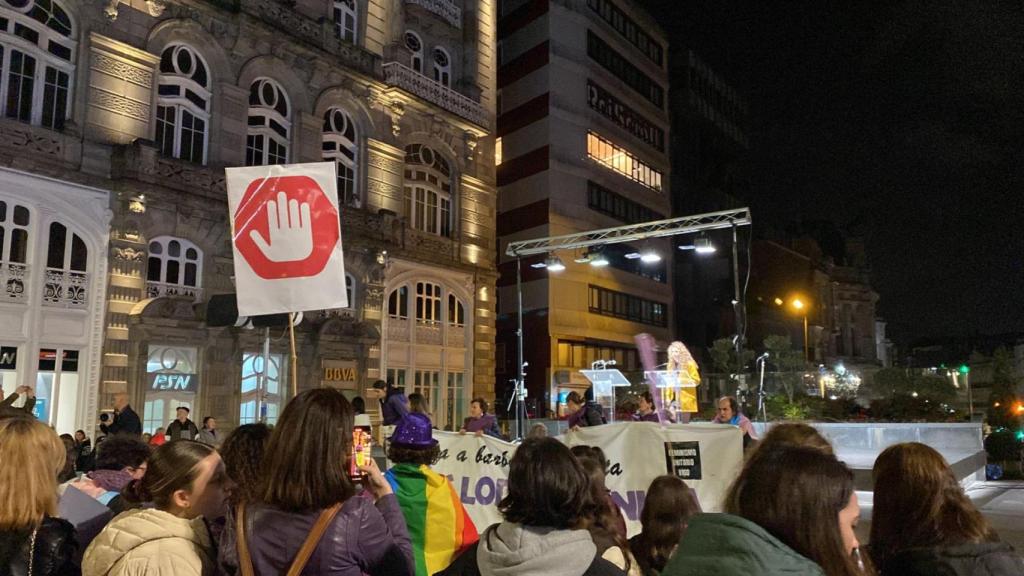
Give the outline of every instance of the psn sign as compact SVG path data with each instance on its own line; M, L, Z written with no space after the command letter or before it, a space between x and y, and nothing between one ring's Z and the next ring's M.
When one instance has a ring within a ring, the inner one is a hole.
M149 378L150 390L157 391L195 392L198 384L198 376L194 374L168 373L149 373Z

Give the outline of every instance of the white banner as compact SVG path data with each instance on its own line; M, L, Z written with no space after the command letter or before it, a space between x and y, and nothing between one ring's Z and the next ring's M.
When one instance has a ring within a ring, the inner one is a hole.
M662 427L655 423L636 422L612 424L582 429L558 438L570 446L582 444L600 446L610 462L606 483L625 515L630 537L640 532L640 515L647 489L655 477L666 474L675 474L696 490L703 511L719 511L729 486L742 467L742 433L734 426L695 423ZM449 476L464 505L480 531L502 519L496 505L504 495L508 476L508 465L516 446L493 438L434 431L440 445L443 458L432 468Z
M332 161L293 165L275 165L225 169L232 237L235 277L239 316L245 316L347 307L335 165Z

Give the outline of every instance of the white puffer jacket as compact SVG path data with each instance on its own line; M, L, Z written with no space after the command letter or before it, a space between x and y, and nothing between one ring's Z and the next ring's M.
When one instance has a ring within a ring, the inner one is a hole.
M83 576L208 576L214 574L215 554L209 533L202 517L190 520L177 517L169 513L153 509L128 511L115 517L93 541L86 551L82 566Z

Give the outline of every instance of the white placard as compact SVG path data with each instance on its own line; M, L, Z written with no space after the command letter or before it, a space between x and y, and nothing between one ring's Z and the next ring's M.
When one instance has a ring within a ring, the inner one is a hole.
M335 167L333 161L292 165L275 165L225 169L239 316L246 316L348 307L347 301Z
M558 438L570 446L583 444L600 446L611 464L605 483L626 517L630 537L640 532L640 515L649 484L659 475L677 474L696 492L704 512L719 512L728 488L742 468L742 433L734 426L696 423L661 427L658 423L632 422L584 428ZM496 505L505 494L508 477L508 464L517 446L494 438L434 431L434 437L439 440L443 458L432 468L448 476L479 531L502 520Z

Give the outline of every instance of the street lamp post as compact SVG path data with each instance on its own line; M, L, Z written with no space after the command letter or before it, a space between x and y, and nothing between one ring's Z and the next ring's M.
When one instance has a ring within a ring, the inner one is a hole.
M803 343L805 363L809 363L809 350L808 327L808 319L807 312L805 309L805 305L799 298L792 300L792 306L803 313Z

